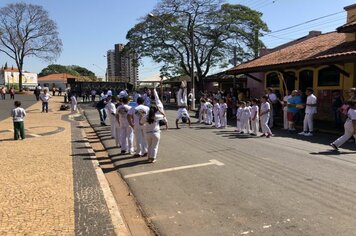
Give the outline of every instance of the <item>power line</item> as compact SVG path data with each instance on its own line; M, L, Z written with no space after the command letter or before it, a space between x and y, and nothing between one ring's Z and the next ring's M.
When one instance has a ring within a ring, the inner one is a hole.
M340 11L340 12L333 13L328 15L312 19L295 25L281 29L274 31L270 33L267 34L272 34L283 31L297 27L305 24L319 20L325 18L335 15L339 14L344 13L344 11Z

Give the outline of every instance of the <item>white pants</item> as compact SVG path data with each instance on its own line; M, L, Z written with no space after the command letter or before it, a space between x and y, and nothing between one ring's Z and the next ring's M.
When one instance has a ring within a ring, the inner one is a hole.
M205 123L210 124L212 124L212 114L213 116L212 111L208 110L207 110L206 120Z
M220 121L219 112L215 112L213 113L214 115L214 119L215 127L218 128L220 127Z
M251 121L252 129L252 130L254 134L258 134L259 130L259 119L257 116L256 119Z
M133 130L131 126L126 126L128 127L120 127L120 136L121 150L123 151L127 151L131 154L135 153L134 152L133 143Z
M289 125L287 113L287 110L284 110L283 113L283 128L287 130L288 128L289 130Z
M308 132L313 132L313 118L314 114L310 114L306 113L304 118L303 127L303 131L305 132L310 131Z
M265 133L269 134L273 134L272 133L268 125L269 120L270 116L269 114L265 114L260 117L261 121L261 127L262 133L267 134Z
M227 125L227 119L226 114L224 115L223 113L221 116L221 113L219 117L220 119L220 123L221 127L226 127Z
M250 130L249 119L241 119L241 131L247 130L245 131L248 133L250 133Z
M116 138L116 120L115 116L114 116L111 114L109 114L109 118L111 127L111 136L114 138Z
M160 132L155 132L151 133L146 133L146 139L148 147L148 152L147 150L148 158L151 158L156 159L158 151L159 144L160 138Z
M205 117L204 110L203 108L200 108L199 113L199 123L203 121L205 121Z
M241 122L242 121L238 120L236 122L236 129L239 133L241 130Z
M121 147L120 131L120 127L119 129L118 125L119 124L115 125L115 140L117 147Z
M147 153L147 143L145 137L145 132L143 128L144 127L135 127L134 130L135 145L136 144L135 150L136 154L141 155L145 155L143 154Z
M332 143L336 146L339 147L349 140L352 136L354 136L356 139L356 135L353 135L353 127L352 123L353 122L348 119L345 123L344 126L344 135L340 137Z

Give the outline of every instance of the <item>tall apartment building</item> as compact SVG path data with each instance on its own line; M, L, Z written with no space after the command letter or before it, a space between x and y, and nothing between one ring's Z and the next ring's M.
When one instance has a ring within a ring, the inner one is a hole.
M107 78L114 78L115 76L115 52L114 50L110 50L108 51L107 52Z
M125 52L124 49L125 45L123 44L115 44L115 50L109 50L107 55L108 63L107 67L108 69L108 81L126 81L134 85L137 82L138 78L138 66L134 65L134 60L136 56L136 55Z

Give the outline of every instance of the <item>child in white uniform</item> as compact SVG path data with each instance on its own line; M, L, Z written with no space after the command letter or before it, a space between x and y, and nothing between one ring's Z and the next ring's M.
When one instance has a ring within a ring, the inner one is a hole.
M250 109L247 107L245 102L241 102L241 115L240 119L241 125L241 132L239 133L243 134L245 130L249 135L250 131L249 122L251 115Z
M344 135L340 137L332 143L330 145L336 150L338 150L339 147L349 140L352 136L355 138L356 138L356 102L354 101L349 101L348 104L350 107L347 113L347 119L344 125Z
M128 121L128 113L131 108L128 104L128 98L123 96L122 101L122 105L121 105L117 108L117 112L116 116L118 124L119 124L120 138L121 150L121 154L126 154L124 153L128 152L133 155L134 154L133 139L133 130Z
M200 99L200 103L199 118L199 123L203 123L205 120L205 112L204 108L205 100L203 97Z
M261 124L262 133L261 137L265 136L269 139L272 135L272 133L268 125L269 120L270 116L270 104L267 102L268 98L267 96L263 96L261 99L261 101L262 101L260 114Z
M204 104L206 113L206 118L205 123L206 125L210 125L212 124L213 114L213 106L210 101L212 100L208 99L208 101Z
M213 103L213 110L214 120L215 126L216 128L220 128L220 118L219 116L220 106L217 98L214 98Z
M219 114L221 126L222 128L226 128L227 124L227 107L226 100L225 98L221 98L220 101L220 109Z
M156 106L151 106L147 115L141 117L140 121L140 125L143 125L144 127L146 142L147 142L148 152L147 150L148 161L152 163L156 162L156 161L158 150L160 139L160 131L159 120L163 119L163 115L161 114Z
M258 103L259 103L258 99L254 99L252 100L251 115L251 121L252 131L251 135L256 136L257 136L259 129L259 110Z
M241 120L242 110L240 102L237 102L237 107L238 107L236 111L236 130L234 131L239 132L243 131L241 129Z
M112 138L119 138L117 137L116 128L116 109L115 105L111 96L108 96L107 98L107 102L108 102L105 107L106 110L109 117L110 122L111 126L111 134Z
M77 113L77 100L74 92L73 94L72 92L71 97L71 112L73 113Z

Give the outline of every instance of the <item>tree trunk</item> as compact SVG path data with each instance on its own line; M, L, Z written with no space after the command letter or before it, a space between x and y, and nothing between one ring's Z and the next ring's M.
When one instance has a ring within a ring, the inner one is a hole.
M19 91L21 92L23 91L22 80L22 73L23 75L22 70L23 64L20 62L18 66L19 74Z

